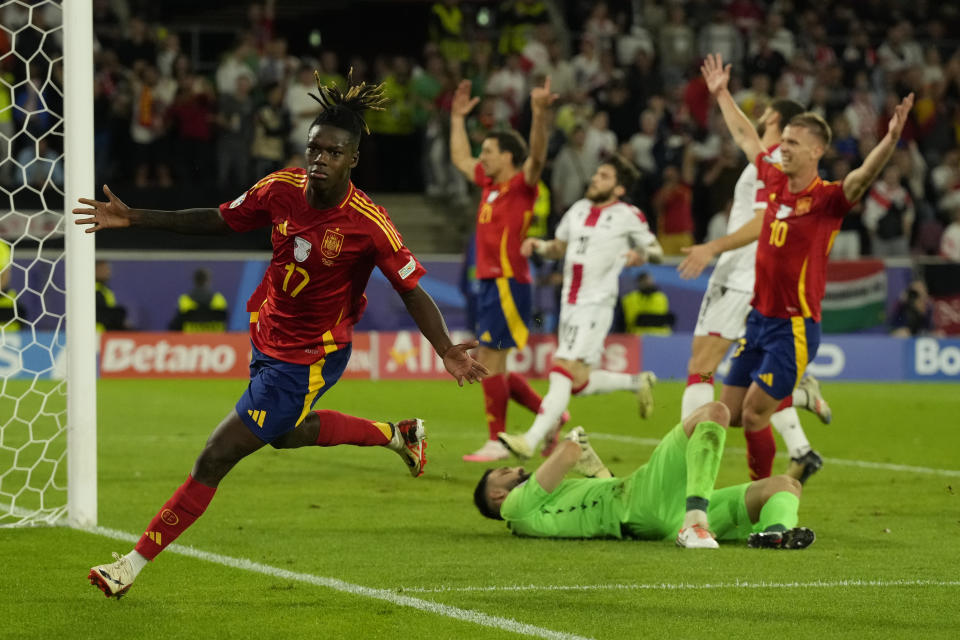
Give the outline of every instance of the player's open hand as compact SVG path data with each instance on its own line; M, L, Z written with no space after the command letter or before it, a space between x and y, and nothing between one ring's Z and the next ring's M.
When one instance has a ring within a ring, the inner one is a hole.
M463 386L465 379L469 384L480 380L489 374L487 368L471 356L468 351L478 346L478 341L472 341L455 345L449 348L443 356L444 365L447 370L458 382L459 386Z
M74 219L76 225L91 225L84 232L91 233L104 229L129 227L131 223L130 216L130 208L114 195L105 183L102 190L108 199L107 203L87 198L79 198L78 201L82 204L87 205L87 208L73 208L72 213L79 215L85 215L90 217Z
M914 93L910 92L900 103L895 109L894 113L889 122L888 129L888 133L894 140L898 140L906 123L908 115L914 103Z
M724 66L721 54L709 54L705 57L701 68L701 72L706 83L708 89L713 96L720 91L727 88L730 77L731 64Z
M689 247L684 247L681 249L683 253L687 254L683 261L678 265L677 269L682 279L692 279L699 276L714 257L714 253L706 244L699 244Z
M646 258L644 253L636 251L635 249L629 249L624 255L626 260L625 267L640 266L646 263Z
M539 111L548 109L559 97L557 94L551 92L551 81L549 76L547 76L542 87L534 87L530 92L531 106L532 110Z
M463 80L458 85L453 96L451 107L451 115L465 117L476 105L480 100L479 96L471 98L471 82L468 80Z

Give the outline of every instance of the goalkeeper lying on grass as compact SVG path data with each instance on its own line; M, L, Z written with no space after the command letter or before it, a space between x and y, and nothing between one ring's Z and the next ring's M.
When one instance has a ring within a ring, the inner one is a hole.
M796 526L801 484L785 474L714 491L730 415L727 407L714 401L698 409L670 431L653 452L648 462L625 478L615 478L593 450L582 427L576 427L531 476L521 467L502 467L486 471L475 489L474 500L481 513L491 519L505 520L514 535L557 538L630 538L658 540L676 536L676 544L688 548L718 548L717 540L747 540L749 547L799 549L812 545L815 538L812 530ZM584 479L563 479L570 470L589 476Z

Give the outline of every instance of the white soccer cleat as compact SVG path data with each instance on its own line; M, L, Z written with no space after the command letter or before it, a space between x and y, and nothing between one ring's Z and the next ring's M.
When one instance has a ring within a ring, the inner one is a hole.
M423 419L407 419L394 425L391 440L386 447L398 453L408 467L413 477L418 477L423 474L423 469L426 463L426 457L425 450L427 445Z
M832 412L827 402L822 395L819 382L813 374L806 373L796 388L806 391L807 400L803 407L817 415L823 424L830 424L832 417Z
M710 532L696 523L690 527L679 530L676 540L677 546L692 549L715 549L719 548L718 543Z
M118 599L125 595L133 583L135 576L131 565L128 559L114 552L113 556L115 560L113 563L95 566L89 571L88 578L90 583L99 588L108 598L113 597Z
M656 376L653 372L645 371L638 374L638 385L636 391L637 404L640 417L645 419L652 415L654 407L654 400L652 390L657 380Z
M489 440L478 450L470 454L464 455L462 459L469 462L491 462L509 459L511 455L510 451L498 440Z
M502 432L498 434L498 440L514 455L522 459L528 459L533 456L534 451L523 435L514 434L510 434L506 432Z

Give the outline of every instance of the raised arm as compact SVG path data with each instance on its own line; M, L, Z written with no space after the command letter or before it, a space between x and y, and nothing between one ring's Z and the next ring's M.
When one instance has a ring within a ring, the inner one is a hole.
M521 245L520 251L523 256L529 258L534 252L545 258L556 260L564 257L566 251L567 243L558 239L545 240L536 238L526 238Z
M678 266L680 277L684 279L690 279L699 276L712 259L721 253L744 246L758 239L762 228L764 213L764 209L756 209L754 218L730 234L703 244L686 247L680 249L687 255Z
M731 65L724 66L721 54L708 54L701 67L701 72L706 82L708 90L715 98L734 141L745 154L750 162L754 162L756 158L764 149L759 135L750 120L737 105L728 89Z
M551 105L559 96L550 92L550 79L547 75L543 87L536 87L531 90L531 101L532 119L529 143L529 154L523 165L524 180L528 185L533 186L539 182L541 174L546 163L547 149L552 116Z
M223 219L218 208L202 208L171 211L132 209L123 203L105 184L102 189L109 201L105 202L80 197L79 202L88 206L84 208L79 207L72 210L73 214L90 216L74 220L76 225L90 225L84 232L92 233L106 229L112 229L135 227L163 230L192 235L224 235L232 231Z
M578 443L568 440L562 440L547 459L535 472L536 479L539 484L546 492L551 493L560 485L566 474L576 466L581 456L581 448Z
M870 152L860 167L850 172L844 179L842 184L845 197L851 203L855 202L861 198L868 188L877 177L894 152L909 114L914 102L914 93L909 93L896 108L888 126L888 132L884 137Z
M471 181L473 181L477 159L472 156L466 128L466 117L479 101L479 97L470 98L471 81L464 80L458 86L454 94L451 107L450 148L452 161L455 167Z
M432 297L418 284L415 288L400 295L408 311L424 336L428 339L438 355L442 358L446 369L458 382L461 387L465 379L469 384L479 380L488 374L488 370L466 352L479 344L476 340L466 343L453 345L444 320Z

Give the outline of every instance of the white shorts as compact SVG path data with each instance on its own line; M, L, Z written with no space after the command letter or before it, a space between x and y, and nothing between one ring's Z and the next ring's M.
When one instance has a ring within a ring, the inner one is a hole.
M734 341L744 336L746 319L751 309L752 292L748 292L730 289L718 284L709 283L702 300L694 332L695 336L711 335Z
M559 319L558 340L558 347L553 357L569 360L580 360L592 366L599 365L603 354L605 339L610 329L613 318L613 308L608 306L588 305L563 305Z

